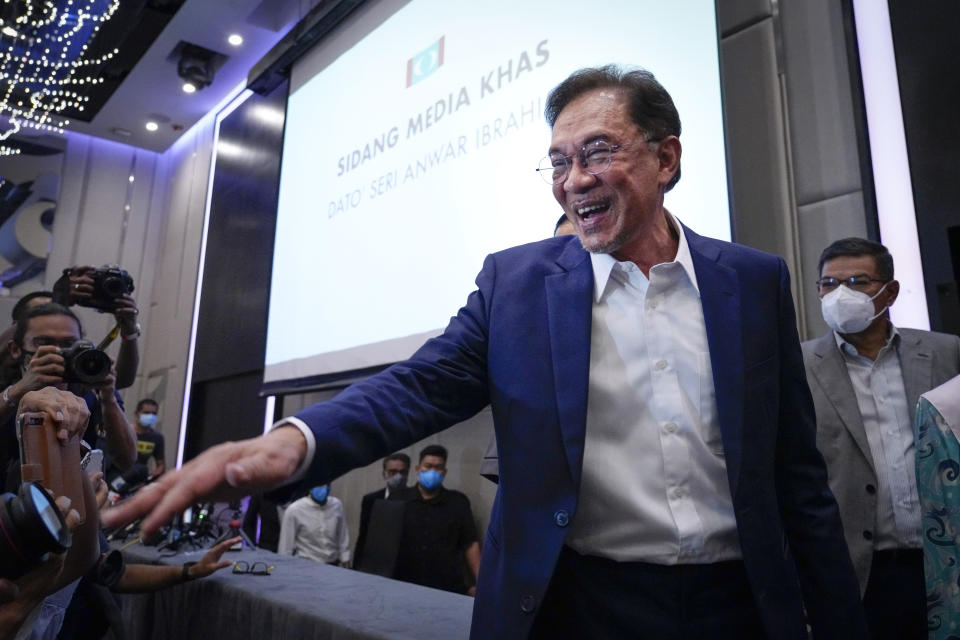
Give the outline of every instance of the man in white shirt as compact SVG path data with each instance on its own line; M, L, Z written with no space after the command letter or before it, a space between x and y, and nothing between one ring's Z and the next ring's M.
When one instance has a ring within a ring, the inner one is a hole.
M329 564L350 567L351 554L349 544L349 535L341 501L337 498L329 495L329 485L323 485L312 488L308 495L295 501L285 510L282 521L278 549L278 554L294 555Z
M820 254L818 287L824 319L832 330L820 338L802 343L804 359L816 411L819 447L827 462L830 486L838 500L846 538L858 577L871 634L875 638L926 638L926 599L923 570L921 516L915 471L914 415L919 395L960 373L960 337L893 326L888 309L895 303L899 290L891 255L882 244L859 238L844 238L833 243Z
M152 509L142 528L148 534L183 504L183 493L272 486L295 479L326 480L463 420L490 404L497 436L500 482L483 548L471 633L472 638L688 638L806 640L808 622L816 638L863 638L865 631L856 582L822 457L816 449L812 406L804 375L787 270L782 258L700 236L680 224L663 206L664 194L680 179L680 119L669 95L649 72L609 66L575 72L548 95L546 115L554 136L540 172L578 233L492 253L477 278L477 289L440 337L430 340L407 360L285 420L263 438L211 448L118 513L128 518Z

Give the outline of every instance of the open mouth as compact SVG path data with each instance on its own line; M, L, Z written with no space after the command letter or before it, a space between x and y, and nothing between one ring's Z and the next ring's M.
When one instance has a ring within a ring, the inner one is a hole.
M610 206L610 202L606 199L602 199L581 204L576 207L575 210L579 218L584 221L588 220L593 216L604 212L608 210Z

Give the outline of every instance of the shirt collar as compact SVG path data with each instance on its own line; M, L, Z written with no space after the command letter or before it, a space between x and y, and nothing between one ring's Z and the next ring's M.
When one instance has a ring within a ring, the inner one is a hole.
M840 334L834 331L834 335L837 346L843 354L850 356L858 356L859 354L855 346L846 341ZM897 346L900 340L900 335L896 327L890 322L890 335L883 349L886 349L892 345Z
M679 222L670 212L665 210L665 214L668 222L676 231L679 239L677 254L671 262L679 264L683 268L696 292L700 293L689 247L683 228ZM606 288L615 265L621 263L611 255L606 253L590 253L595 283L595 301L599 303Z

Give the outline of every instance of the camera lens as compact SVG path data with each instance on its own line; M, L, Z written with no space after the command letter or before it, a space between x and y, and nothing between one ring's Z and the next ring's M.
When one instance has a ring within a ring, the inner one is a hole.
M108 355L104 352L95 348L89 341L83 340L76 343L68 350L62 353L65 361L65 370L64 380L70 382L79 382L87 384L102 382L111 372L112 363Z
M61 553L71 546L71 534L59 510L39 484L31 482L22 485L17 495L8 493L3 495L0 506L0 576L12 579L19 577L45 561L49 553Z
M37 485L33 483L29 483L27 487L41 521L46 528L46 532L50 535L52 539L57 539L60 530L64 523L61 515L55 504L48 499L48 495Z
M119 297L125 293L126 289L124 281L118 277L110 276L112 277L105 277L101 282L102 291L110 298L115 298Z
M92 349L87 351L80 353L75 360L75 366L79 377L81 381L93 381L102 380L110 370L110 359L104 352Z

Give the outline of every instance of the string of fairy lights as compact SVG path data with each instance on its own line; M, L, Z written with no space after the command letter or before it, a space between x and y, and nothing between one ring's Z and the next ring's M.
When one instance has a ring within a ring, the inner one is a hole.
M89 98L85 93L87 89L104 81L95 74L100 67L119 52L116 48L95 57L88 57L89 46L102 26L113 16L120 4L119 0L1 0L0 5L0 130L0 140L4 140L24 127L61 133L70 121L59 114L67 110L82 112ZM6 147L0 147L1 156Z

